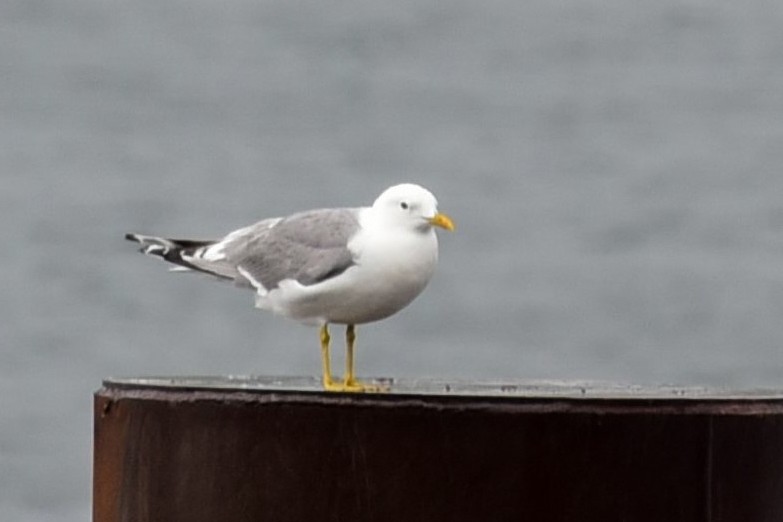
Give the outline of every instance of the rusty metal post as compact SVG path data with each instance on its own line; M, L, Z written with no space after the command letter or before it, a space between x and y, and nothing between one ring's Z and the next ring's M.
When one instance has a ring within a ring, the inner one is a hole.
M108 380L95 396L94 522L380 521L489 521L778 522L783 520L783 392L734 393L714 390L663 388L648 389L574 384L522 384L501 386L410 381L393 383L389 394L344 395L319 392L315 380L225 379L186 379Z

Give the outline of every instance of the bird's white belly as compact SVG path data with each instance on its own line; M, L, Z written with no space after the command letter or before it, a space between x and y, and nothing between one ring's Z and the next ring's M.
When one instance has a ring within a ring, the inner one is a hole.
M399 311L405 307L419 295L428 283L431 273L405 273L397 272L394 277L387 274L375 276L356 267L355 274L351 288L343 289L336 289L323 295L324 305L321 310L328 309L325 319L329 322L348 324L356 324L376 321L387 317Z

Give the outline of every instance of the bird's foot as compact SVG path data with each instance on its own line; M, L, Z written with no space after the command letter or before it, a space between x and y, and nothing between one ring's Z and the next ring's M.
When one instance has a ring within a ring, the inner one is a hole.
M385 386L370 384L354 379L337 380L332 378L324 379L323 384L325 390L331 392L356 393L375 393L388 391L389 387Z

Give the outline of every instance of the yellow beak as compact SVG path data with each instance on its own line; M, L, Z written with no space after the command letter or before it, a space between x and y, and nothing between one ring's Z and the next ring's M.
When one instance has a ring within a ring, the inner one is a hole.
M442 213L437 213L436 215L429 219L429 223L435 226L440 227L449 231L453 231L456 227L450 217Z

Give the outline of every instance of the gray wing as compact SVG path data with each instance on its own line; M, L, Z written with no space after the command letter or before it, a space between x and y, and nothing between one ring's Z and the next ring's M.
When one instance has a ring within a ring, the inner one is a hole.
M355 263L347 244L359 229L358 209L324 209L298 213L275 222L271 225L248 227L245 232L224 246L225 260L236 267L245 278L251 278L268 290L275 288L283 279L293 279L304 285L311 285L339 275Z

